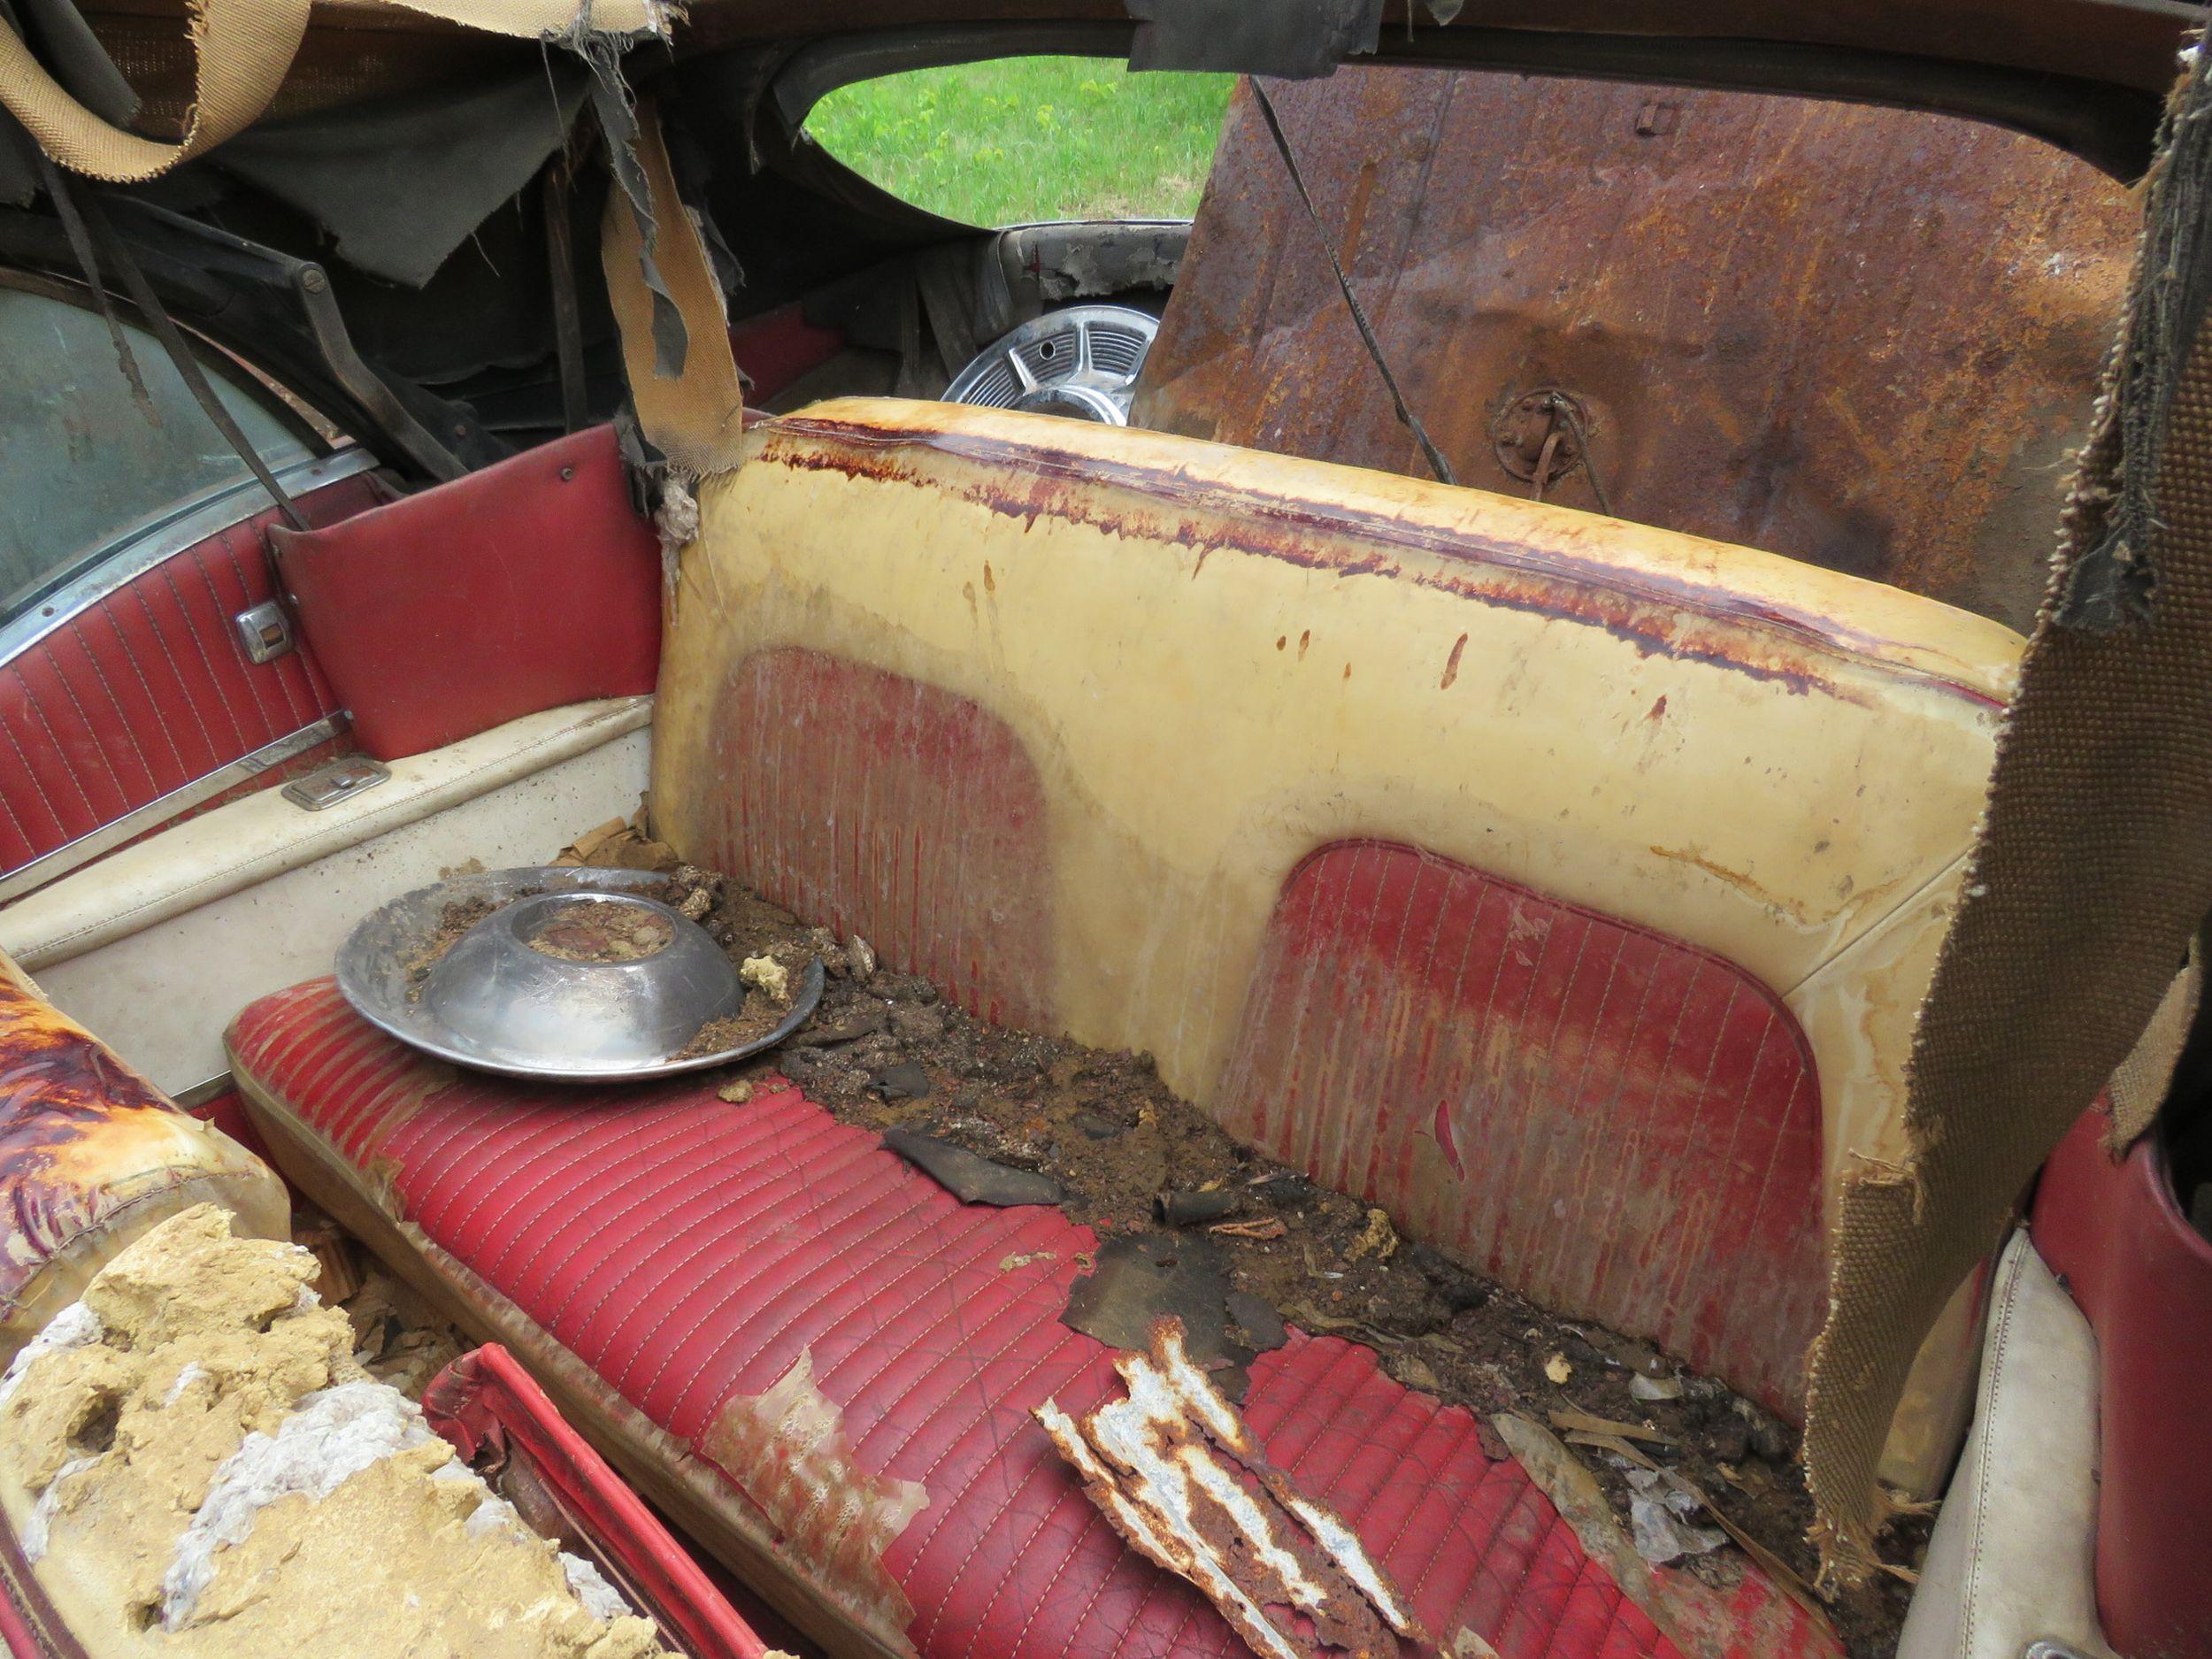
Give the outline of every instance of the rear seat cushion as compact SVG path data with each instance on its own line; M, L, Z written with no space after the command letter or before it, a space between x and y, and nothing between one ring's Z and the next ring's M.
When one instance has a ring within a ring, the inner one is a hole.
M357 1020L326 979L252 1004L228 1038L241 1084L281 1167L466 1323L516 1349L611 1455L705 1542L834 1652L993 1659L1016 1655L1240 1655L1243 1645L1198 1594L1125 1548L1054 1454L1031 1413L1048 1396L1081 1412L1118 1390L1109 1348L1059 1323L1068 1287L1095 1237L1054 1210L968 1208L787 1086L728 1105L706 1081L608 1090L526 1085L462 1074L423 1060ZM1353 1524L1447 1647L1463 1626L1512 1658L1678 1654L1512 1460L1486 1455L1475 1417L1395 1384L1365 1348L1297 1333L1255 1365L1245 1410L1271 1458ZM1817 1653L1832 1642L1755 1572L1728 1602L1741 1628L1714 1652ZM833 1426L801 1442L772 1432L803 1415L817 1389Z

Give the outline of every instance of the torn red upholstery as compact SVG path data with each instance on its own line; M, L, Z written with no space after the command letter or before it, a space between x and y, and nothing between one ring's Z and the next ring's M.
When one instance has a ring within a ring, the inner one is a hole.
M1827 1302L1822 1245L1820 1102L1812 1058L1795 1021L1770 990L1723 957L1405 845L1361 841L1322 848L1293 871L1271 919L1217 1111L1231 1133L1331 1187L1386 1206L1402 1228L1548 1306L1643 1335L1793 1420L1803 1420L1803 1361Z
M359 747L382 760L436 749L531 712L579 702L652 691L657 670L660 634L658 541L632 504L611 427L602 426L565 437L322 530L272 536L305 637L351 718Z
M696 1474L730 1525L757 1542L754 1581L834 1651L965 1659L1062 1655L1186 1659L1243 1653L1240 1640L1191 1587L1133 1555L1090 1505L1030 1414L1048 1396L1080 1413L1118 1389L1109 1348L1059 1322L1069 1285L1095 1238L1055 1210L968 1208L787 1086L733 1106L690 1079L621 1089L514 1084L433 1065L365 1025L321 979L253 1003L229 1033L234 1066L279 1164L313 1196L357 1223L406 1271L490 1326L541 1376L593 1379L617 1463ZM1677 1654L1513 1462L1485 1453L1477 1419L1393 1381L1364 1347L1295 1333L1255 1364L1245 1409L1270 1458L1349 1520L1447 1647L1463 1626L1512 1659ZM1826 1636L1754 1571L1728 1600L1746 1634L1719 1650L1760 1655L1832 1652ZM818 1389L821 1416L776 1417L763 1402ZM884 1528L882 1494L912 1490L921 1501ZM796 1422L804 1433L761 1435L760 1425Z
M298 649L257 665L248 661L234 625L235 614L270 599L273 590L263 536L278 517L273 507L185 549L108 594L0 665L0 874L12 871L342 707L312 657ZM311 523L334 523L381 499L368 474L332 482L296 498ZM251 781L250 788L281 782L287 774L273 770Z
M2084 1115L2049 1159L2039 1185L2032 1222L2035 1246L2090 1321L2098 1342L2101 1470L2095 1563L2099 1613L2107 1638L2123 1653L2169 1659L2212 1659L2212 1415L2206 1410L2208 1376L2212 1376L2212 1247L2179 1210L2167 1160L2155 1135L2146 1135L2116 1161L2104 1148L2110 1121L2101 1108Z

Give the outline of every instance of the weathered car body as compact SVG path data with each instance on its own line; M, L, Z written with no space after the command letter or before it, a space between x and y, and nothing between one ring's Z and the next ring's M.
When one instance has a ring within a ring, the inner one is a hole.
M321 975L358 916L463 863L529 865L650 790L652 834L989 1022L1154 1058L1164 1084L1254 1153L1372 1209L1409 1241L1550 1311L1635 1339L1801 1429L1825 1587L1872 1573L1889 1494L1945 1502L1901 1652L2212 1654L2202 1425L2187 1394L2212 1343L2212 1245L2188 1217L2204 1119L2185 938L2206 910L2184 826L2212 749L2170 705L2194 656L2193 414L2120 419L2148 365L2193 362L2134 265L2144 216L2194 267L2185 157L2144 184L2195 6L2168 4L1680 8L1098 4L657 10L211 4L215 23L65 5L2 36L0 190L0 444L16 499L0 614L0 941L67 1017L9 985L0 1055L15 1228L0 1329L34 1326L141 1225L211 1192L270 1232L269 1170L188 1118L134 1138L161 1091L227 1126L459 1325L504 1346L697 1548L829 1652L942 1655L1328 1650L1348 1628L1233 1611L1217 1579L1255 1535L1139 1537L1072 1427L1134 1363L1064 1316L1104 1236L1048 1207L964 1207L793 1083L545 1087L459 1074L371 1031ZM1349 1530L1406 1601L1366 1592L1397 1640L1456 1654L1836 1652L1817 1600L1759 1547L1723 1582L1648 1561L1548 1431L1497 1427L1383 1369L1363 1326L1298 1321L1251 1365L1242 1470ZM1282 146L1241 89L1195 221L957 227L886 196L809 138L805 115L833 88L906 68L1046 51L1270 76ZM1124 427L934 401L1018 325L1102 299L1159 315ZM174 319L253 456L222 444L159 340ZM2076 683L2139 688L2142 707L2085 707ZM2133 828L2101 849L2081 798Z

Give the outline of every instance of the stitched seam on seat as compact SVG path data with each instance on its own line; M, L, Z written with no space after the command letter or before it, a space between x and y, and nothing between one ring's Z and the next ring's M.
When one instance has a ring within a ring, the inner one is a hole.
M518 1153L525 1148L524 1131L541 1137L525 1156L500 1169L502 1206L483 1218L487 1229L502 1229L518 1211L535 1205L549 1183L567 1180L577 1169L605 1169L609 1150L595 1132L601 1124L564 1113L549 1103L541 1107L535 1122L515 1124L511 1143ZM682 1110L668 1111L657 1101L621 1108L621 1120L629 1132L622 1156L643 1159L693 1135L700 1126L695 1118ZM513 1227L505 1243L477 1270L495 1281L501 1278L515 1248L525 1240L528 1229ZM471 1228L483 1211L484 1199L493 1196L492 1182L484 1182L484 1195L450 1224L457 1237ZM553 1268L551 1276L557 1278L590 1239L580 1238ZM547 1156L558 1160L541 1169L518 1191L510 1186ZM606 1217L603 1234L611 1236L622 1217L634 1211L635 1203ZM532 1238L534 1252L549 1247L550 1239Z
M684 1231L692 1242L689 1251L664 1261L634 1263L604 1287L582 1317L586 1325L595 1321L609 1299L629 1286L637 1275L650 1264L662 1269L657 1278L637 1291L633 1310L650 1304L656 1294L677 1279L701 1256L735 1233L735 1227L709 1233L710 1225L737 1213L742 1220L750 1220L755 1196L770 1187L782 1172L774 1168L780 1148L772 1143L740 1139L738 1144L745 1160L731 1176L733 1184L709 1210L687 1222ZM831 1156L841 1156L848 1151L844 1143L833 1139L837 1125L831 1122L810 1126L802 1133L801 1147L829 1140ZM687 1297L696 1292L695 1283L680 1293ZM764 1178L756 1184L747 1184L757 1171ZM666 1320L674 1310L663 1309L662 1317Z
M958 1242L971 1248L956 1263L948 1263L943 1280L949 1286L952 1279L972 1272L981 1278L981 1264L992 1251L1017 1240L1000 1233L995 1217L976 1217L979 1225L959 1237ZM884 1406L879 1417L886 1424L900 1420L904 1415L901 1409L949 1361L951 1345L944 1345L948 1351L940 1353L937 1358ZM919 1340L884 1355L875 1370L843 1393L848 1399L857 1399L871 1392L892 1363L911 1353ZM1032 1302L1033 1291L1027 1285L1007 1286L1007 1315ZM920 1437L943 1408L942 1402L928 1407L928 1413L895 1448L894 1455ZM997 1330L1013 1323L1010 1318L986 1317L979 1322ZM1028 1325L1015 1329L1013 1340L1039 1327L1044 1321L1033 1319ZM930 1334L941 1332L947 1322L942 1317L931 1316ZM1010 1343L999 1348L976 1370L980 1371L1007 1352ZM883 1294L908 1276L910 1267L881 1288ZM858 1349L840 1360L841 1365L857 1356ZM995 1290L1002 1280L992 1284Z
M741 1239L761 1217L763 1201L772 1197L786 1172L776 1167L781 1148L752 1147L719 1203L686 1225L687 1234L702 1234L709 1221L718 1218L724 1223L714 1233L699 1238L689 1253L672 1263L641 1256L603 1290L586 1319L595 1322L601 1309L647 1267L661 1266L659 1277L628 1297L629 1305L603 1339L610 1348L623 1346L619 1340L632 1319L649 1313L662 1330L680 1332L662 1360L662 1370L676 1350L705 1328L696 1314L679 1318L679 1313L704 1295L713 1299L701 1312L744 1306L743 1325L749 1331L761 1310L747 1302L747 1294L764 1272L805 1244L804 1239L789 1239L772 1259L757 1249L745 1252L746 1273L732 1277L727 1262L696 1278L679 1279L695 1262L731 1239ZM659 1371L631 1395L628 1377L649 1345L641 1342L626 1360L616 1386L641 1403L657 1386ZM827 1164L828 1171L849 1166L854 1149L841 1142L830 1156L845 1159L845 1164ZM665 1306L657 1303L657 1293L674 1286L677 1301Z
M797 1254L805 1250L811 1240L788 1223L781 1228L773 1255L758 1249L748 1252L746 1273L724 1293L724 1300L732 1301ZM680 1410L701 1377L741 1336L749 1339L758 1334L749 1331L729 1333L676 1386L676 1405L671 1409L671 1418ZM672 1347L638 1391L641 1400L660 1389L675 1351ZM896 1214L884 1217L849 1247L849 1256L860 1256L860 1246L895 1224ZM871 1148L858 1141L851 1143L850 1162L839 1166L841 1170L863 1165ZM831 1201L817 1197L810 1208L798 1209L792 1220L818 1217ZM812 1310L811 1302L794 1311L785 1323L787 1329ZM706 1286L697 1285L684 1292L678 1306L699 1294ZM856 1190L837 1194L847 1204L863 1194ZM623 1387L626 1388L632 1362L625 1365ZM781 1156L782 1148L771 1149Z
M565 1187L519 1220L526 1199L520 1199L480 1222L487 1233L505 1232L507 1239L479 1270L494 1282L537 1282L550 1309L549 1321L565 1325L585 1280L644 1233L632 1223L640 1210L658 1202L665 1188L647 1188L635 1174L623 1184L633 1195L630 1202L602 1217L594 1211L558 1217L572 1189ZM579 1151L574 1162L593 1165L611 1179L618 1179L665 1148L680 1145L698 1125L686 1113L662 1114L643 1107L628 1126L630 1133L618 1150L609 1147L595 1125L564 1125ZM703 1179L721 1171L727 1159L742 1156L742 1146L728 1148L687 1168L685 1176ZM556 1286L580 1263L584 1269L578 1281L555 1300ZM509 1271L509 1260L518 1247L528 1246L528 1259ZM557 1257L550 1253L565 1234L565 1244ZM571 1328L567 1338L573 1342L579 1330Z
M502 1117L494 1107L472 1114L465 1129L474 1135L459 1148L442 1149L442 1159L449 1164L470 1164L487 1173L495 1159L499 1180L467 1180L463 1187L464 1206L442 1212L441 1225L457 1240L468 1231L488 1202L499 1205L487 1217L487 1228L496 1229L502 1219L534 1202L548 1183L595 1162L599 1148L582 1146L573 1121L544 1102L534 1101L525 1109L527 1117ZM489 1263L480 1263L475 1270L490 1278L495 1271Z
M914 1546L914 1558L918 1560L934 1542L941 1529L966 1497L968 1486L964 1485L939 1514L932 1517L927 1532L923 1532ZM1070 1348L1084 1348L1085 1343L1095 1339L1081 1339L1071 1330L1050 1348L1041 1352L1016 1382L1022 1383L1056 1360ZM944 1459L941 1454L925 1472L921 1483L926 1487L930 1475L934 1474ZM902 1448L902 1445L886 1458L887 1467ZM1094 1356L1086 1350L1083 1357L1087 1363ZM972 1546L966 1559L972 1559Z
M817 1290L809 1300L785 1316L781 1327L787 1330L806 1321L854 1282L879 1263L860 1247L912 1215L911 1211L892 1210L848 1248L837 1263L821 1263L821 1267L843 1266L843 1276ZM687 1402L701 1377L718 1363L739 1334L733 1332L700 1362L677 1388L678 1402ZM986 1217L963 1217L966 1224L954 1238L961 1241L987 1229L989 1223ZM918 1252L890 1283L895 1284L930 1263L930 1258ZM815 1276L810 1269L795 1283L804 1284ZM947 1247L955 1240L938 1235L937 1243ZM795 1240L792 1249L804 1248L803 1244ZM657 1386L660 1373L657 1372L653 1386Z
M589 1307L576 1313L576 1300L591 1279L611 1264L620 1249L639 1240L635 1230L613 1237L614 1225L639 1209L658 1203L668 1192L694 1178L715 1181L719 1201L703 1215L679 1214L667 1217L672 1225L680 1225L687 1234L701 1225L708 1217L718 1215L750 1198L756 1188L744 1183L759 1168L758 1148L732 1136L724 1150L704 1164L695 1164L663 1186L641 1190L634 1203L610 1218L607 1227L596 1230L604 1248L597 1260L588 1265L561 1313L565 1322L572 1318L574 1333L580 1338L591 1329L608 1303L650 1259L641 1256L604 1282ZM562 1274L580 1256L581 1244L571 1248L555 1271ZM641 1295L633 1308L649 1306L649 1298Z

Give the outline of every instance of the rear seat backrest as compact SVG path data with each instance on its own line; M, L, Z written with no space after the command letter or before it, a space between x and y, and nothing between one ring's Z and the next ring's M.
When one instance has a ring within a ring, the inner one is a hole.
M847 401L762 425L746 467L706 487L664 657L654 776L657 820L686 856L733 869L809 916L868 937L887 963L938 978L971 1010L1156 1056L1165 1079L1248 1141L1387 1209L1401 1228L1557 1307L1654 1340L1795 1417L1825 1289L1823 1212L1855 1159L1896 1156L1909 1030L1974 825L2020 641L2003 626L1886 588L1752 551L1477 492L1156 434L946 405Z

